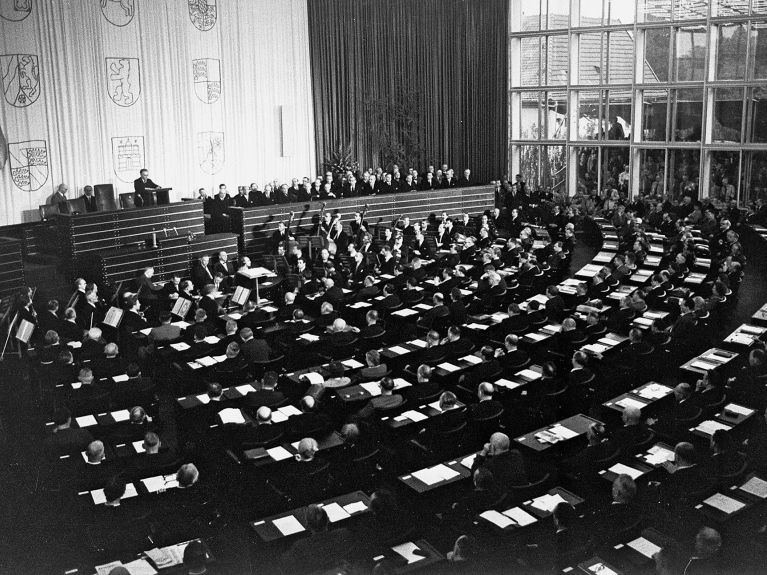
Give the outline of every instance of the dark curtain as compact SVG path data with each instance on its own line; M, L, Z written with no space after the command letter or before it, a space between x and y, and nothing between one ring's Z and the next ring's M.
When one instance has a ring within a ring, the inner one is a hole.
M485 182L505 174L507 165L508 85L508 0L307 0L318 168L348 146L351 157L360 162L360 168L390 168L392 163L398 163L403 176L407 167L415 167L421 171L429 165L449 164L460 178L464 168L471 168L473 177Z

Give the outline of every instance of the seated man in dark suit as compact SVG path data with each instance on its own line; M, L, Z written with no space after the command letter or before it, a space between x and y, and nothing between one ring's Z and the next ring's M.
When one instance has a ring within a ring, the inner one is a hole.
M307 574L325 570L333 567L352 554L355 549L355 541L350 531L344 527L328 530L329 520L327 514L322 507L313 504L306 507L305 518L311 532L311 536L298 540L283 556L284 571L297 574Z
M450 316L450 311L448 307L444 305L444 297L442 293L435 292L432 299L433 307L424 313L419 323L424 326L431 327L436 319L443 319Z
M463 385L472 390L484 381L492 381L491 377L496 377L498 373L502 371L502 367L500 361L496 358L494 349L490 346L483 346L480 351L480 356L482 362L469 370L459 381Z
M491 508L493 504L499 499L499 493L492 472L486 467L478 467L473 473L473 489L451 505L450 510L444 515L443 520L456 525L459 529L470 527L475 516Z
M383 377L379 383L381 391L380 395L369 400L365 407L360 410L359 415L363 419L371 416L377 411L386 411L395 409L403 404L405 400L402 395L393 393L395 385L393 379L389 377Z
M558 287L551 285L546 288L547 301L545 307L548 320L552 322L559 323L564 319L564 314L565 304L563 299L559 294Z
M643 422L640 409L636 407L631 406L623 408L622 417L623 426L613 433L615 443L621 447L622 453L627 455L635 453L637 445L648 438L649 430Z
M242 341L240 348L242 354L248 363L256 362L265 362L269 360L271 351L270 347L262 337L254 338L252 328L244 327L239 332L239 336Z
M204 310L208 319L213 321L225 312L216 299L216 291L214 283L210 283L205 285L202 289L201 292L203 296L198 304L200 309Z
M524 459L519 451L510 449L510 438L504 433L496 432L491 435L490 440L476 456L472 466L472 473L482 467L491 472L500 491L505 493L511 485L523 485L528 482Z
M471 341L467 339L463 339L462 336L460 327L453 325L448 330L447 337L442 339L441 344L445 351L448 357L459 357L467 354L473 349L473 345Z
M244 408L254 411L263 406L273 408L283 404L285 397L282 392L276 391L277 379L278 381L277 373L273 371L265 372L259 391L250 392L241 400Z
M357 382L373 381L382 378L388 372L388 368L385 363L381 363L380 352L374 349L366 352L365 359L367 365L358 371L354 377L354 381Z
M330 419L325 415L317 411L317 406L314 397L310 396L305 396L300 400L299 407L301 411L301 415L295 415L289 418L288 423L291 435L298 438L316 436L321 436L330 429L331 423Z
M378 324L379 316L378 312L375 310L371 310L366 313L365 320L366 324L359 332L359 337L363 339L368 338L372 338L381 336L385 333L385 329L380 325Z
M468 405L467 410L467 420L485 420L503 414L503 405L498 401L493 399L494 389L493 383L485 382L481 382L477 389L478 403Z
M504 348L496 350L495 354L505 371L513 373L524 368L530 361L530 357L528 353L518 348L518 343L519 339L517 335L513 334L508 334L504 339Z
M696 405L692 388L689 383L680 383L674 389L674 402L666 412L660 414L657 419L648 419L647 423L656 430L666 435L674 436L679 433L683 434L687 432L686 426L693 417L700 412L700 408Z
M466 323L468 315L468 311L467 306L463 303L460 289L456 287L450 291L450 305L449 303L450 319L454 325L462 325Z
M214 275L210 267L210 257L205 254L193 263L191 270L191 278L194 285L197 290L201 290L205 285L213 283Z
M705 526L700 528L696 536L694 553L690 556L684 569L684 575L711 575L724 573L723 562L721 555L722 538L718 531L710 527Z
M272 423L272 411L269 407L263 406L256 411L256 426L236 426L241 445L243 449L248 449L255 446L272 446L279 442L283 436L283 429L279 426Z
M106 458L105 444L97 439L89 444L85 451L86 457L86 464L84 469L78 474L76 482L78 490L85 489L95 489L106 484L110 477L118 474L122 469L122 465L118 463L113 459L109 462Z
M626 536L625 530L637 524L641 517L640 511L634 503L637 491L637 486L635 482L629 475L621 474L616 477L612 484L612 500L608 508L600 511L596 518L597 531L600 544L611 545L619 542L618 538Z
M132 478L138 479L152 476L154 474L169 473L167 468L177 463L178 459L173 450L162 449L162 444L159 436L155 433L150 431L145 434L142 445L144 452L130 459L128 463L128 472Z
M664 478L661 482L661 495L664 502L669 505L678 505L682 502L692 503L694 497L713 485L712 479L705 468L699 464L699 456L693 445L687 442L680 442L674 448L674 462L667 462L662 465L670 474L668 478Z
M107 343L104 347L104 353L103 357L95 357L92 361L92 368L97 378L110 378L124 373L126 365L122 358L118 357L120 351L116 343Z
M44 443L44 449L47 456L53 459L62 455L73 454L78 454L88 446L93 440L91 433L87 429L71 428L71 413L67 408L63 407L56 410L54 414L54 428L51 435L45 438Z
M370 299L379 295L380 291L378 287L375 285L375 277L368 275L366 275L363 280L363 287L357 292L356 301L365 301Z
M377 301L377 307L383 311L395 308L401 305L401 299L396 295L394 285L390 283L384 284L383 293L383 300Z
M440 390L440 386L432 379L433 369L425 363L418 367L416 374L416 382L411 386L404 389L403 392L404 398L413 405L417 405L423 402L424 398L434 397Z

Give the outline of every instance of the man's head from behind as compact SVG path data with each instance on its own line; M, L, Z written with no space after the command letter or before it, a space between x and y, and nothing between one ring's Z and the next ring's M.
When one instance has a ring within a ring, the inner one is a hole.
M614 501L620 503L630 503L636 495L637 487L633 479L628 474L621 474L613 480L612 489L612 496Z
M186 463L181 466L177 472L176 477L180 488L187 488L192 486L199 480L199 473L195 465L191 463Z
M315 533L324 531L328 528L329 520L327 514L323 508L315 504L311 504L306 509L305 519L311 531Z
M694 465L697 461L697 456L695 448L691 443L685 442L681 442L676 444L674 451L675 455L675 462L677 466L689 466Z
M96 464L94 463L99 463L104 459L105 455L105 448L103 442L98 440L94 440L87 447L86 451L86 455L89 463Z

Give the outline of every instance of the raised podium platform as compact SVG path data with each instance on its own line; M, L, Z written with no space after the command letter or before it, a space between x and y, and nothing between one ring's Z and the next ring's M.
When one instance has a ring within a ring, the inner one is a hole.
M71 277L85 275L87 271L92 271L91 261L95 254L131 246L139 251L153 235L158 242L163 239L179 237L185 242L190 235L199 236L204 235L204 218L201 200L148 207L100 212L73 214L59 214L55 216L58 239L57 251L61 258L67 274Z
M376 225L389 226L393 220L402 215L415 219L426 219L432 214L438 216L444 211L453 216L466 212L474 215L485 210L494 208L495 196L494 185L463 188L454 188L429 191L328 200L326 210L333 215L339 212L345 225L352 219L354 212L361 211L366 204L368 208L365 218L373 230ZM263 256L271 252L271 236L280 221L288 222L291 211L296 214L291 229L293 233L296 225L307 234L311 232L323 202L314 201L247 208L231 208L232 231L241 237L240 252L259 262Z

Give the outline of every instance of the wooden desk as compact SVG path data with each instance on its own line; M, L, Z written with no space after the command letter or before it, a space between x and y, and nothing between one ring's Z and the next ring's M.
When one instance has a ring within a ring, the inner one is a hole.
M552 515L553 509L544 508L546 500L555 497L563 499L574 507L577 507L586 501L577 495L561 487L558 486L551 489L545 494L524 502L521 507L533 515L541 519L547 518Z
M471 469L476 453L472 453L467 456L452 459L442 463L399 476L399 480L417 493L422 494L433 490L471 477ZM444 476L438 479L439 474Z
M430 214L446 211L450 214L469 213L480 213L495 206L495 187L488 185L475 187L443 189L431 191L381 195L329 200L325 202L315 201L242 208L230 208L232 231L240 236L240 249L242 254L260 260L264 254L272 253L271 237L281 220L287 223L291 212L296 213L291 229L294 233L297 228L302 232L297 237L309 235L313 230L322 203L327 203L326 212L332 214L340 213L343 223L352 220L354 212L360 212L366 204L368 208L365 218L371 229L381 226L388 226L400 215L408 216L412 220L426 219Z
M724 367L738 357L738 353L718 348L711 348L680 366L680 370L685 370L701 377L709 371L719 369Z
M24 270L22 246L22 240L4 237L0 239L0 297L4 297L13 294L18 293L21 287L26 285L25 281Z
M288 511L284 512L262 519L249 522L250 526L264 542L269 542L283 539L308 532L309 528L305 516L307 505ZM331 521L331 525L345 521L352 517L357 517L366 513L370 504L370 499L363 491L355 491L350 493L328 499L318 504L324 507L333 506L332 509L348 507L345 512L347 517L335 521ZM298 523L294 526L298 531L286 534L278 527L282 520L292 517ZM350 505L355 506L350 513L348 509Z
M576 415L543 427L514 439L515 442L530 448L538 452L542 452L548 450L553 447L559 447L564 444L567 444L585 434L592 423L603 423L583 414L576 414ZM575 434L571 437L554 443L542 442L536 438L536 434L547 431L558 426L561 426L570 432Z

